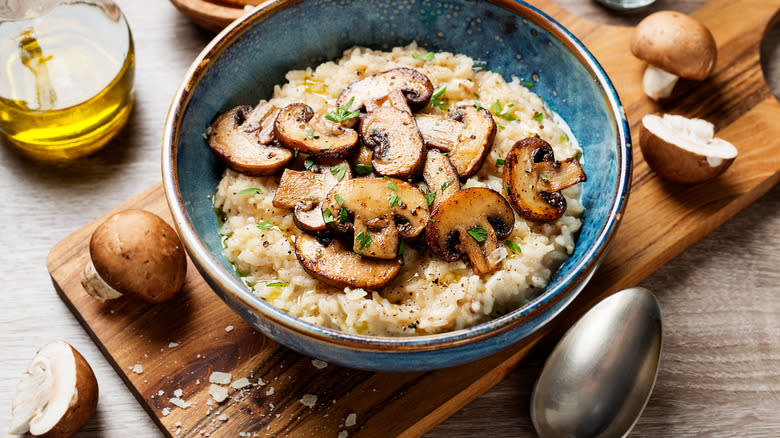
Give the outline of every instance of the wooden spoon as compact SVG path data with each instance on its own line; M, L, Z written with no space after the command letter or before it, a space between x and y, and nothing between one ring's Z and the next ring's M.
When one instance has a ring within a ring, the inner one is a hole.
M246 13L245 6L254 6L259 4L264 0L170 0L181 12L201 28L214 32L218 32L236 19L242 16Z

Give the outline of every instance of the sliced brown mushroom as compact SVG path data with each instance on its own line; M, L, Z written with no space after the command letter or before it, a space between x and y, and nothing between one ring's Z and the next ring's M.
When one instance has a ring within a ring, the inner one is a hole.
M461 179L468 178L478 171L492 146L496 132L496 125L490 112L483 108L478 109L474 106L460 106L455 108L445 117L428 114L419 114L415 116L417 126L427 146L439 149L448 153L448 157L456 169Z
M426 227L425 235L429 246L434 253L446 261L456 261L466 254L475 273L482 274L495 271L500 266L500 259L493 255L498 248L498 240L508 237L514 226L514 215L512 208L503 196L489 188L473 187L456 192L445 200L435 208Z
M413 111L423 108L428 103L433 92L433 86L430 80L423 73L411 68L401 67L378 73L362 80L354 82L344 89L338 98L336 105L340 107L345 106L351 101L349 108L353 110L365 109L369 113L378 107L377 101L382 102L395 91L401 91L409 107Z
M384 106L376 109L363 117L360 124L360 133L364 144L373 150L372 166L375 172L384 176L392 176L403 180L417 175L421 170L424 163L425 147L421 136L416 126L413 115L409 112L392 106Z
M311 235L304 234L297 237L295 244L295 252L299 262L306 272L327 284L340 288L347 287L374 290L380 289L390 283L400 271L401 263L399 259L381 260L365 258L355 253L340 240L333 240L326 246Z
M562 161L556 161L553 150L549 143L537 136L517 141L507 155L503 176L504 184L507 190L509 199L518 214L527 219L539 222L549 222L557 219L562 216L568 206L561 190L588 179L576 158L568 158Z
M315 114L311 107L303 103L294 103L283 108L279 113L274 124L274 131L278 140L287 147L319 157L345 157L358 143L359 138L357 132L350 128L346 128L335 122L330 121L326 117L327 112L323 110Z
M275 174L293 160L294 156L292 151L279 145L275 142L272 125L279 109L266 102L261 102L256 108L246 105L237 106L219 115L211 124L208 133L207 142L212 151L225 162L227 166L241 173L254 176Z
M319 172L309 171L297 171L289 169L285 169L274 197L273 202L274 206L284 208L294 208L294 214L293 219L297 227L303 231L314 233L319 233L327 230L320 207L323 200L330 190L340 182L351 179L352 175L349 164L344 162L331 166L316 166Z
M391 178L361 178L348 181L333 188L322 204L323 214L330 226L343 233L353 231L354 237L353 251L364 256L383 259L391 259L397 257L399 237L414 238L424 230L429 213L425 197L418 188L406 182Z
M422 174L424 182L427 186L426 197L429 202L430 208L434 208L439 205L442 201L456 192L460 191L460 184L457 171L450 161L447 156L436 150L432 149L427 152L426 159Z

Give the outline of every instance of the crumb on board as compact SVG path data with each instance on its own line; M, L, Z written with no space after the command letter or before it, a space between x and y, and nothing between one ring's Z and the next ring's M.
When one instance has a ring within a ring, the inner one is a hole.
M209 382L215 384L226 385L230 384L233 376L229 373L216 371L211 373L209 377Z
M137 374L142 374L143 372L143 367L140 363L136 363L132 368L131 366L131 371Z
M356 413L351 413L347 415L347 416L344 423L345 427L351 427L355 425L356 423Z
M328 365L328 363L324 361L318 359L314 359L311 361L313 366L318 369L323 369L327 367Z
M317 400L317 396L313 394L304 394L300 401L304 406L311 408L314 406Z
M215 384L211 384L209 389L209 393L216 402L220 403L226 400L228 395L228 392L227 388Z

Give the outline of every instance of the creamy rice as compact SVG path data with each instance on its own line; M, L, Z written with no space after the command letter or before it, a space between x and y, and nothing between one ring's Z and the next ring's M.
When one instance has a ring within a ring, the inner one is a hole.
M280 176L248 177L227 169L216 191L215 206L224 212L225 221L219 232L224 238L224 254L254 293L276 307L311 323L352 333L385 336L408 336L437 333L471 326L519 306L536 296L548 283L555 269L572 253L583 207L579 199L579 185L563 190L569 207L563 217L549 224L533 223L517 216L513 233L507 238L522 247L521 255L501 247L500 256L505 257L499 270L491 274L475 275L466 261L444 262L428 250L406 246L401 272L388 286L378 292L329 286L309 276L296 259L294 248L295 236L301 233L294 224L292 210L274 207L272 202ZM479 102L482 107L512 116L494 116L498 127L493 147L479 172L465 183L464 187L485 186L505 195L502 182L503 167L496 167L496 159L505 157L516 141L537 134L551 144L559 161L578 153L564 124L560 123L540 99L517 77L507 83L501 75L488 71L475 72L473 60L467 56L438 52L432 62L412 57L413 53L422 54L427 51L413 44L386 52L357 47L347 50L341 59L304 70L287 72L285 85L276 87L270 102L280 107L296 102L305 102L317 111L324 105L334 105L338 94L350 83L376 73L400 66L415 68L428 76L436 89L446 85L445 97L450 106ZM247 188L260 188L262 193L251 195L237 193ZM422 112L446 113L429 104ZM259 230L257 223L264 220L274 228Z

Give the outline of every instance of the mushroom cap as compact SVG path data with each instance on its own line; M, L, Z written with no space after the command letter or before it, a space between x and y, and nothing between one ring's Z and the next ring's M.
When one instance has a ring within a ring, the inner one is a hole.
M562 161L555 160L553 148L549 143L537 136L533 136L517 141L506 155L503 179L509 200L517 213L524 218L537 222L549 222L561 218L567 207L566 199L559 191L572 185L586 181L587 177L576 159L568 158Z
M326 246L308 233L297 237L295 243L295 251L297 259L306 272L326 283L336 287L348 287L372 290L380 289L390 283L400 271L401 263L398 257L389 260L371 259L362 257L354 252L340 240L333 240Z
M94 414L98 399L98 388L95 376L89 364L77 350L63 341L53 341L37 352L24 376L18 384L16 397L13 404L13 415L10 433L20 434L29 431L32 435L55 438L67 438L76 433Z
M185 252L178 236L171 226L155 214L143 210L131 209L117 213L110 217L93 232L89 245L91 259L99 276L110 286L123 294L152 303L163 302L173 297L182 287L185 281L187 265Z
M391 106L382 106L361 117L359 130L364 144L373 149L372 165L374 170L377 174L404 179L416 176L422 169L426 152L424 142L411 113Z
M475 273L484 274L498 269L500 261L492 260L491 255L498 247L498 240L508 237L514 228L514 214L510 205L504 197L491 189L480 187L472 187L456 192L447 198L433 210L425 230L426 239L431 250L442 259L448 261L455 261L461 258L463 254L467 255Z
M637 25L631 39L631 50L634 55L652 65L668 72L687 79L700 80L706 79L715 68L717 57L717 47L714 39L709 29L697 20L685 14L674 11L659 11L648 16Z
M661 117L651 114L643 117L640 132L640 148L645 159L651 169L664 179L683 184L696 184L713 178L724 172L736 158L738 151L730 142L714 137L714 128L711 123L700 119L689 119L681 116L665 114Z
M276 173L293 160L294 156L292 151L281 146L274 140L273 129L273 123L279 110L271 104L261 103L254 109L248 105L237 106L217 116L210 126L207 142L212 151L230 168L247 175L271 175Z
M375 74L367 78L352 83L342 91L337 100L336 105L342 107L352 100L351 110L356 110L364 108L368 111L374 110L375 102L386 98L395 91L400 91L410 109L415 110L422 108L428 103L433 92L433 86L430 80L422 73L414 69L405 67L400 67Z
M358 133L353 129L344 127L337 123L326 120L326 111L315 114L312 108L304 103L293 103L283 108L278 114L274 123L274 132L278 140L287 147L319 157L334 158L340 158L349 154L358 144Z

